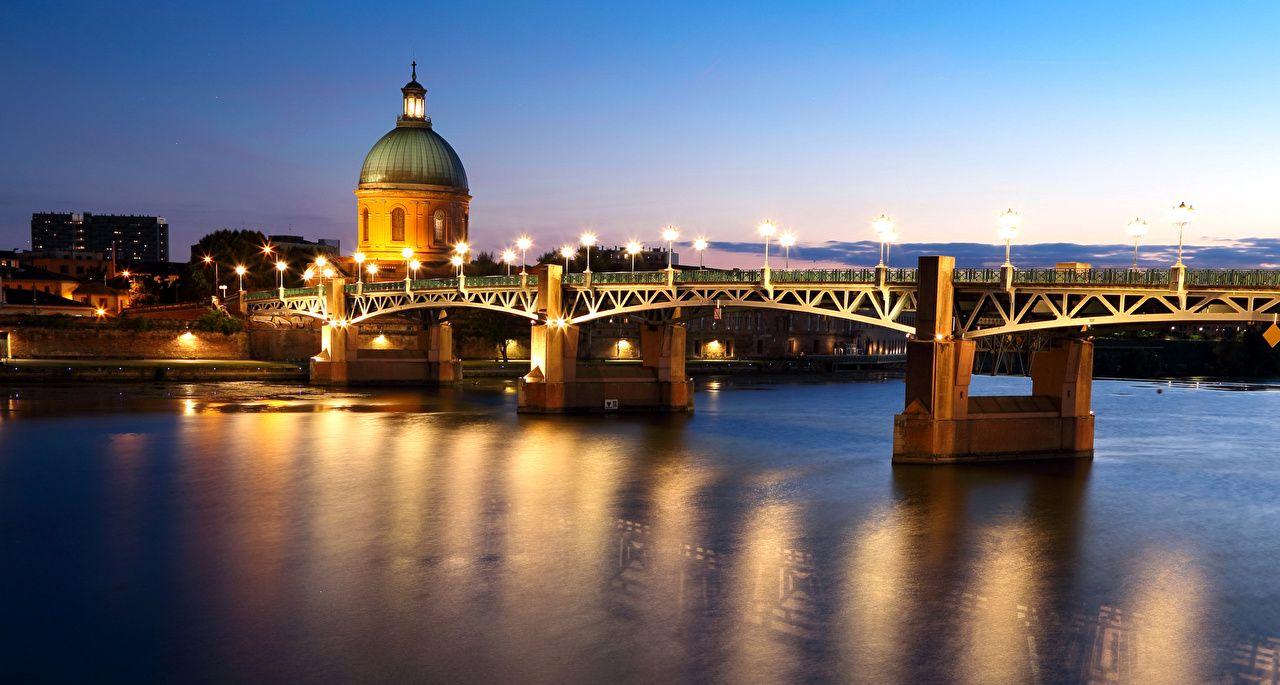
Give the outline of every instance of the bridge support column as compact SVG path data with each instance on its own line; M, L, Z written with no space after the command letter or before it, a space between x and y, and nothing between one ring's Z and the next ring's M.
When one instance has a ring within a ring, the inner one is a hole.
M1092 456L1094 420L1090 408L1092 372L1092 342L1065 339L1032 357L1033 392L1028 396L971 397L969 391L974 355L974 341L951 338L953 302L952 275L955 260L949 257L922 257L919 261L919 289L916 338L908 343L905 410L894 418L894 463L948 463Z
M531 371L519 381L518 409L522 413L547 413L631 411L667 412L692 410L692 382L685 374L685 330L683 326L670 324L644 325L641 332L642 364L578 360L579 327L568 322L562 304L561 266L540 265L533 270L538 276L540 314L543 322L531 327Z

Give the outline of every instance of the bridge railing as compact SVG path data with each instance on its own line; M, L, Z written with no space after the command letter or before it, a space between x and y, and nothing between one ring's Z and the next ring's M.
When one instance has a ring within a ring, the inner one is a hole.
M1219 287L1257 287L1280 288L1280 270L1258 269L1187 269L1186 280L1188 285Z
M1165 269L1148 269L1110 268L1084 269L1032 268L1034 269L1015 269L1013 280L1015 284L1027 285L1046 284L1099 285L1122 285L1164 287L1169 285L1169 271Z
M256 291L245 293L245 301L258 301L276 299L279 293L275 290L265 290L263 291Z
M601 272L592 274L592 285L635 284L666 284L666 271L646 272ZM583 281L579 278L578 283ZM579 276L581 274L570 274Z
M697 270L684 270L676 273L676 282L688 284L730 284L761 283L763 276L762 271L754 269L734 269L730 270L701 269Z

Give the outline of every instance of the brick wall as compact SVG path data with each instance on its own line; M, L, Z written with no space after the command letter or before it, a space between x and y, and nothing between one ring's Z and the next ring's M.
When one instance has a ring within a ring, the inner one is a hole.
M18 359L249 359L249 348L246 333L226 335L220 333L190 332L171 330L138 332L109 329L77 328L60 329L42 328L8 328L11 357Z

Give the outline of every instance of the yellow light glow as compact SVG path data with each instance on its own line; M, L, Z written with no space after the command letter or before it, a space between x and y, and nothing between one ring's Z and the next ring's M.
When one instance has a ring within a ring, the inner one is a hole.
M634 240L628 242L625 247L627 254L634 256L642 252L643 248L642 244Z
M206 255L202 257L202 261L206 264L210 264L214 261L210 255Z
M185 344L192 344L196 339L194 335L191 331L186 331L179 336L180 340Z
M401 257L407 260L413 257L414 253L413 249L409 247L406 247L401 250Z
M124 278L128 278L132 275L131 274L129 270L125 270L121 272L121 274Z
M452 266L458 267L463 264L463 258L459 255L456 254L450 257L450 262Z
M765 220L758 225L757 230L759 234L764 237L769 237L775 234L777 230L777 226L770 220Z
M470 251L470 247L468 243L464 242L459 242L454 245L454 252L458 255L466 255Z
M1171 220L1174 225L1185 225L1191 223L1194 215L1194 207L1185 202L1181 202L1178 206L1174 207L1171 213Z
M278 271L283 272L288 269L287 263L282 261L278 261L275 265L275 267Z
M679 228L673 225L669 225L663 228L662 237L664 241L671 242L679 239Z
M998 236L1004 240L1011 240L1017 237L1019 229L1023 222L1023 218L1021 214L1009 207L997 217Z
M247 273L247 268L241 265L235 267L234 271L237 275L242 276Z
M376 263L370 262L366 268L367 273L371 275L376 275L380 269Z
M874 231L879 235L883 235L894 232L895 222L889 215L883 213L873 219L872 226Z
M316 257L315 262L316 266L322 267L327 266L328 262L327 258L322 255Z
M388 340L384 334L379 334L374 338L373 343L377 345L384 346L388 344Z
M333 278L335 275L335 271L331 268L325 268L321 274L326 278Z
M95 309L96 316L100 318L106 316L106 309L100 307Z
M409 268L415 272L421 267L421 263L416 260L411 260L409 264Z
M700 252L703 251L709 247L709 243L704 237L700 237L695 239L693 243L693 247L695 250Z
M585 232L580 235L580 244L586 247L590 247L595 245L597 241L597 236L593 233L589 232Z
M513 264L516 258L516 254L514 250L507 249L502 252L501 259L502 262L508 264Z
M366 255L361 252L357 252L353 254L353 260L358 264L362 264L366 259Z
M526 251L532 247L533 243L532 239L526 235L521 235L516 242L516 247L522 251Z
M620 351L627 350L631 349L632 345L630 341L625 339L618 339L617 346Z
M565 259L569 259L573 258L576 254L576 248L571 245L565 245L560 248L560 253L561 257Z
M1147 221L1140 217L1135 217L1127 223L1126 230L1128 235L1135 238L1139 238L1145 236L1149 229L1149 225Z
M796 244L797 240L796 236L791 231L785 231L779 236L778 241L779 244L784 247L790 247Z

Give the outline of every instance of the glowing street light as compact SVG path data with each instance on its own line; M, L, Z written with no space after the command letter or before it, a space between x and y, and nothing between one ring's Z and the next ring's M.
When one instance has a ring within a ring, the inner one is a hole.
M95 314L98 319L104 319L107 313L105 308L99 307L95 309Z
M281 290L284 287L283 282L284 274L288 267L287 263L282 260L275 263L275 268L278 273L278 286Z
M450 263L457 271L457 276L461 278L464 262L463 257L459 254L454 253L450 258Z
M872 226L879 239L880 245L880 256L879 265L883 267L888 259L889 246L893 241L897 239L896 225L893 219L886 214L882 214L873 219Z
M219 280L218 265L214 260L212 256L207 254L202 257L203 263L207 266L212 265L215 277L215 293L219 290Z
M237 265L234 269L234 271L238 277L239 281L239 290L242 294L244 290L243 285L243 278L247 271L246 267L242 265Z
M409 269L412 273L413 276L416 280L418 270L421 268L421 263L417 259L409 261Z
M1126 227L1126 231L1129 236L1133 238L1133 256L1132 269L1137 271L1138 265L1138 247L1140 239L1148 233L1149 225L1147 221L1140 217L1136 217L1129 221Z
M584 273L591 273L590 262L591 247L597 242L597 236L591 232L585 232L580 235L579 240L580 244L586 248L585 259L585 266Z
M777 230L777 226L771 221L767 219L758 225L757 230L758 234L764 239L764 268L768 270L768 253L770 240Z
M413 260L414 252L412 248L405 246L401 251L401 255L405 262L405 277L406 287L408 287L411 279L409 264Z
M379 270L378 264L374 262L370 262L365 268L370 278L370 283L376 282L376 277Z
M564 273L568 275L570 268L570 261L576 254L576 249L574 246L566 244L560 248L559 252L565 261Z
M516 256L514 250L508 248L503 250L501 256L501 260L506 266L506 275L511 276L511 268L515 261Z
M129 279L131 277L131 273L130 271L126 269L121 272L121 276L125 278L125 279Z
M333 278L336 274L335 270L331 267L325 267L322 272L322 276L325 278Z
M353 260L356 265L356 271L358 279L358 283L362 283L363 279L363 264L366 259L366 255L360 251L353 254ZM320 263L318 259L316 263Z
M1016 238L1023 220L1022 215L1009 207L997 217L997 233L999 238L1005 241L1005 259L1004 266L1011 266L1011 241Z
M460 241L454 245L453 255L457 257L458 275L460 277L464 275L465 264L467 261L466 255L470 252L470 247L468 243L464 241ZM453 263L453 258L450 263Z
M637 241L633 240L627 243L625 247L625 252L629 255L631 263L631 273L635 272L635 257L643 251L643 245Z
M784 231L778 238L779 245L785 248L784 269L789 269L789 254L791 247L795 245L797 241L796 236L790 231Z
M1182 258L1183 254L1183 241L1185 228L1194 219L1194 207L1185 202L1181 202L1178 206L1174 207L1171 213L1171 219L1173 224L1178 227L1179 233L1179 237L1177 257L1177 266L1181 266L1183 262Z
M709 243L704 237L699 237L694 240L692 246L699 255L699 268L700 270L704 269L704 251L709 247Z
M302 275L303 280L308 283L315 278L315 271L311 268L307 268Z
M662 237L667 243L668 261L667 271L673 271L673 244L679 237L679 228L673 225L669 225L663 228Z
M521 256L521 275L526 275L526 258L527 252L533 245L532 239L527 235L521 235L516 242L516 247L520 250Z
M327 266L328 262L327 258L323 255L318 255L315 260L315 266L322 268Z

